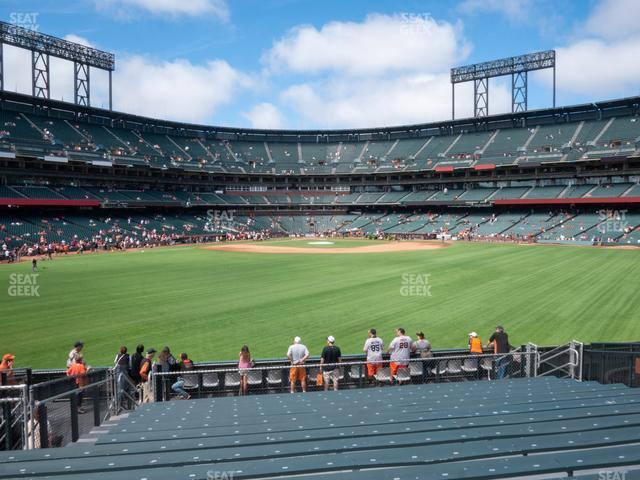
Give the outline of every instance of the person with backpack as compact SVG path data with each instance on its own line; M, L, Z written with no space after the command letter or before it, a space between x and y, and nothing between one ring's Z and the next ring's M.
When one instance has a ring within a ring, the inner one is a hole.
M147 350L147 354L141 363L139 373L143 389L143 403L147 403L152 401L153 397L153 393L151 389L151 379L153 363L153 359L156 352L155 348L151 348Z

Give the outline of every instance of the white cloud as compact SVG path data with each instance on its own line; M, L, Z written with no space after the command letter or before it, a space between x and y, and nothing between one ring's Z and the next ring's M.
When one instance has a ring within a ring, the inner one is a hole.
M89 40L84 37L74 34L68 34L63 37L63 39L68 41L83 45L87 47L96 48Z
M118 17L132 20L141 12L147 12L156 15L175 17L184 16L196 17L206 15L212 16L223 22L227 22L230 16L228 6L225 0L96 0L95 4L98 10L116 13Z
M583 94L590 97L594 100L600 100L617 96L639 94L638 81L640 74L640 64L637 60L640 50L640 35L618 41L610 42L599 39L585 39L557 49L557 78L558 90L565 95Z
M296 84L284 91L281 96L282 102L295 111L300 118L299 122L303 127L344 128L380 127L428 122L451 118L451 88L448 75L444 73L438 74L410 74L389 78L348 79L336 78L318 82ZM472 116L473 96L472 89L457 88L456 93L456 117ZM509 105L510 93L502 84L491 85L490 113L504 111L505 105Z
M183 59L157 63L148 58L140 56L133 56L120 61L114 77L114 109L157 118L191 122L203 122L210 121L217 108L230 102L238 91L251 85L250 79L223 60L213 60L201 65L195 65Z
M527 19L533 6L532 0L464 0L458 7L459 12L466 15L472 15L478 13L499 13L505 16L512 21L523 21Z
M370 14L360 22L330 22L318 28L307 25L296 26L275 42L262 58L268 74L278 78L290 73L299 74L303 79L282 89L277 104L292 114L288 116L287 123L295 128L346 128L397 125L450 118L451 106L451 87L449 81L449 68L467 58L471 48L463 35L462 24L438 21L427 15L401 14L388 15ZM500 90L491 93L499 96Z
M143 56L127 56L119 56L117 67L113 74L113 106L115 110L163 119L191 122L211 122L219 107L231 102L239 91L253 86L253 82L248 76L221 60L213 60L200 64L195 64L183 59L171 61L159 61ZM31 94L31 56L27 50L5 45L4 50L5 74L5 90ZM74 102L73 63L52 57L50 65L51 77L51 98ZM108 108L108 85L106 72L91 68L91 105L99 107ZM70 33L65 39L91 46L91 41Z
M247 112L243 112L242 116L249 121L252 128L269 129L280 129L284 127L285 123L281 113L277 107L271 103L264 102L255 105Z
M584 26L584 31L590 34L609 39L619 39L636 34L640 34L640 2L637 0L602 0L594 9Z
M557 47L557 86L560 103L565 97L574 102L577 95L580 100L588 101L600 100L639 94L638 81L640 77L640 65L637 60L640 50L640 24L636 21L640 15L640 3L636 0L601 0L594 7L586 21L577 26L573 40L563 46ZM547 76L543 82L550 85L550 80Z
M397 71L442 71L451 66L451 62L466 58L470 49L461 34L462 26L444 22L439 22L428 16L403 14L389 15L370 14L363 22L330 22L318 29L309 25L303 25L292 29L282 38L274 43L271 49L262 58L271 73L280 73L287 71L310 74L329 72L351 75L372 75Z

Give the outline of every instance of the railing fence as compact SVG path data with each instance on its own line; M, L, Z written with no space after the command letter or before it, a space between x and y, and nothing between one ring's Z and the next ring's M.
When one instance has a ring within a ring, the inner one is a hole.
M425 358L413 358L405 362L407 367L399 368L393 375L389 360L377 362L375 368L368 372L368 361L348 361L337 364L324 364L322 370L334 370L340 388L360 388L372 385L419 383L441 383L441 382L524 377L535 377L537 357L537 351L522 351L518 350L505 354L465 355L444 356ZM291 368L304 370L308 390L325 389L325 379L319 377L321 366L316 362L310 362L303 366L293 367L283 361L275 365L258 365L241 371L237 368L217 368L178 372L157 372L152 374L150 381L153 401L164 401L179 398L181 389L193 397L200 398L208 396L227 396L241 393L241 386L244 375L250 394L287 392L291 386ZM300 385L296 385L296 390L300 391Z

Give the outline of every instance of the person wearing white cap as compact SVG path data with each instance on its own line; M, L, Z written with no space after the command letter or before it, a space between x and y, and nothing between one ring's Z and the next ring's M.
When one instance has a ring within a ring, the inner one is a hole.
M306 392L307 382L307 373L304 364L309 356L309 352L306 346L301 343L301 338L297 335L294 339L294 343L288 347L287 356L291 364L289 377L290 381L290 389L291 393L295 393L296 383L299 381L303 392Z
M469 353L473 356L479 356L483 354L483 348L482 343L476 332L471 332L468 334L469 338L468 346L469 344ZM478 358L476 362L476 379L481 379L480 359Z
M324 390L327 391L329 387L329 382L332 381L334 391L338 391L338 385L340 370L337 364L341 361L341 351L339 347L335 345L335 338L331 335L327 337L327 345L322 349L320 364L320 370L323 374L324 386Z
M469 352L473 354L483 354L483 350L482 343L478 336L477 332L472 332L468 334L469 338L469 343L468 341L469 348Z

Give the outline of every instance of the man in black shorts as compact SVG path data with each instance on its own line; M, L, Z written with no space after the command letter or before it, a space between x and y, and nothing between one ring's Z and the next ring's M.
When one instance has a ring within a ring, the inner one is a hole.
M341 351L339 347L335 345L335 339L332 335L327 338L327 344L323 349L321 354L320 369L323 375L324 386L324 390L327 391L329 387L329 382L333 381L333 390L337 392L340 372L339 368L337 364L341 361Z

